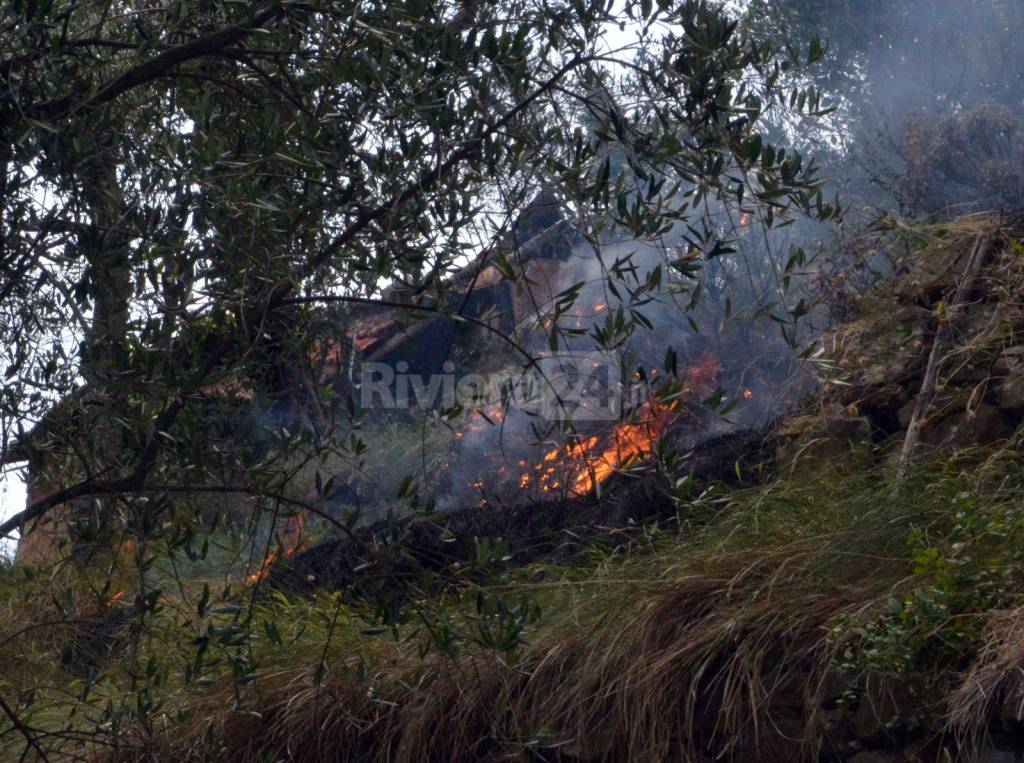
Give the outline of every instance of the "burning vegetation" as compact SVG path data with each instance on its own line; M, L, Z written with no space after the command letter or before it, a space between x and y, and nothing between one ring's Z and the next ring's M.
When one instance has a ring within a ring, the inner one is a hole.
M456 448L449 466L455 476L469 472L452 491L463 504L506 504L546 496L562 498L593 495L611 478L645 461L655 450L660 439L672 432L678 438L684 430L695 436L707 423L700 406L701 398L717 387L722 370L718 356L707 352L674 378L653 369L636 389L644 395L614 420L573 423L568 427L548 424L550 435L538 437L541 423L519 409L496 406L474 410L464 428L455 433ZM588 394L596 396L601 390L590 389Z
M287 518L283 532L275 536L272 529L270 542L276 544L276 548L267 552L259 563L258 569L247 576L246 581L248 585L256 585L265 579L269 573L272 566L280 560L293 556L303 548L303 533L305 526L305 519L303 515L299 514Z
M617 424L607 436L570 436L566 445L552 448L528 471L522 471L519 480L520 487L527 490L535 484L543 493L566 492L577 495L589 495L615 473L650 453L666 422L673 417L669 410L648 402L643 410L626 422ZM528 467L527 461L521 460L517 463L521 467Z

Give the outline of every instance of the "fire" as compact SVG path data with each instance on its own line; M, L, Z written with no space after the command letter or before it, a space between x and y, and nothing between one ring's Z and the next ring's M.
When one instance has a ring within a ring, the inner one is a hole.
M738 226L743 227L747 226L750 222L752 218L750 213L745 212L740 215Z
M743 392L743 397L746 399L751 399L753 396L753 392L749 389L745 389Z
M530 472L524 472L520 477L519 486L524 489L535 483L544 492L552 492L565 487L578 494L589 493L624 465L648 453L663 429L677 414L672 409L649 402L644 407L638 420L620 423L608 437L603 439L596 435L572 441L568 445L555 447L548 451Z
M551 492L564 486L576 494L587 494L603 483L624 466L649 453L667 426L677 418L681 411L681 404L678 399L668 406L651 397L642 407L637 417L629 421L620 422L607 437L592 435L549 450L531 470L521 474L519 484L521 490L536 484L542 492ZM686 388L693 394L702 394L713 388L721 363L713 353L702 355L687 371L685 377ZM525 462L521 460L518 465L524 466Z
M478 432L497 425L505 419L505 411L501 405L493 405L486 411L482 408L475 409L470 416L466 429L455 433L456 439L461 439L467 431L474 432Z
M611 437L611 444L596 458L586 456L587 468L576 477L573 486L575 491L583 494L591 492L598 485L604 482L623 465L649 452L666 424L674 417L668 409L649 403L646 407L649 414L646 420L635 423L623 423L618 426Z
M282 534L281 542L282 548L268 553L261 563L258 570L247 577L247 584L254 585L263 580L268 573L271 566L282 556L286 558L296 553L302 547L302 535L305 522L302 516L297 515L288 519Z
M254 585L263 580L266 576L271 566L276 562L278 555L276 551L270 553L265 557L258 570L258 571L248 576L247 584Z
M468 502L483 495L484 503L501 499L510 492L528 492L532 494L584 495L592 492L616 473L650 454L668 427L688 409L688 403L715 389L720 371L720 360L711 352L691 360L685 371L675 378L665 379L667 396L665 402L654 395L634 410L634 415L628 420L572 434L566 441L545 446L535 455L524 457L521 447L530 445L512 440L510 454L499 448L487 449L473 447L474 458L482 462L460 486ZM478 434L490 431L496 432L507 412L501 405L487 404L471 412L463 429L455 433L455 439L480 445ZM644 387L653 383L660 387L663 379L658 369L645 369L638 380ZM520 430L518 424L509 428L509 436L513 439ZM586 394L586 389L580 389L579 394Z

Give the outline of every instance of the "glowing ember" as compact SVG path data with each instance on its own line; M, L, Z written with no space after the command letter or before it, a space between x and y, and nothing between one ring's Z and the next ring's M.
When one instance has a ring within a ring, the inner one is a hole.
M745 389L743 392L743 396L745 399L749 399L753 397L753 392L749 389Z
M709 353L700 357L694 365L689 368L686 374L687 388L696 394L702 394L712 389L720 367L720 363L716 355Z

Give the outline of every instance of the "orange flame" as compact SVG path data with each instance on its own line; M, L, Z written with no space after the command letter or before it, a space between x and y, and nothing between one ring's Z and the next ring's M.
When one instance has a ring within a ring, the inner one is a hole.
M524 489L535 483L543 492L555 491L564 485L577 494L586 494L592 491L624 466L650 452L665 429L679 414L681 409L680 400L667 406L651 398L641 409L637 418L619 423L609 436L604 438L594 435L549 450L532 469L533 473L525 472L520 477L519 486ZM700 357L685 373L686 388L693 394L701 394L712 388L719 371L719 359L713 354L709 353ZM520 461L519 466L525 466L525 462Z
M535 483L542 492L552 492L565 487L579 494L586 494L605 481L622 466L649 452L663 429L676 415L675 410L649 402L644 408L639 419L620 423L605 440L595 435L553 448L543 455L541 461L532 467L532 472L525 472L520 475L519 485L523 490Z
M260 565L258 570L247 577L247 583L253 585L263 580L267 575L271 566L282 556L286 558L296 553L302 546L302 537L305 521L302 516L297 515L288 519L281 537L281 543L282 549L269 552Z
M595 459L588 459L587 468L576 477L573 486L576 492L585 494L594 490L596 486L607 480L614 472L627 463L651 451L653 445L664 427L672 417L668 409L649 403L647 407L650 413L648 420L632 423L622 423L617 427L612 436L610 445Z

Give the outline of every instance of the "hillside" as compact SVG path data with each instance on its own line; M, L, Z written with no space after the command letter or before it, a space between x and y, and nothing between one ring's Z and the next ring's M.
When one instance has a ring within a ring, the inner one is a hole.
M622 477L599 502L540 503L507 515L493 509L386 522L273 565L241 607L216 569L198 563L175 587L164 586L146 633L146 664L122 652L118 635L132 630L137 606L64 570L45 577L20 566L3 573L2 695L32 701L23 723L58 733L65 717L107 717L124 731L117 750L80 739L77 753L93 760L298 761L380 760L737 761L1007 761L1024 759L1021 547L1024 540L1024 344L1024 255L1013 219L980 215L938 226L893 226L879 234L893 253L894 273L866 292L850 296L845 319L822 338L812 362L820 384L798 409L757 430L707 441L676 463L669 483L658 469ZM899 455L930 367L935 391L920 420L920 444L901 468ZM158 674L157 689L133 699L134 665ZM34 621L59 623L46 631L18 630L29 611ZM134 722L129 700L150 702L144 723ZM971 289L960 288L974 256L977 272ZM931 352L938 334L947 335L940 353Z
M0 546L0 637L0 763L255 763L543 761L547 763L1024 763L1024 56L1022 0L329 0L208 1L12 0L0 4Z

